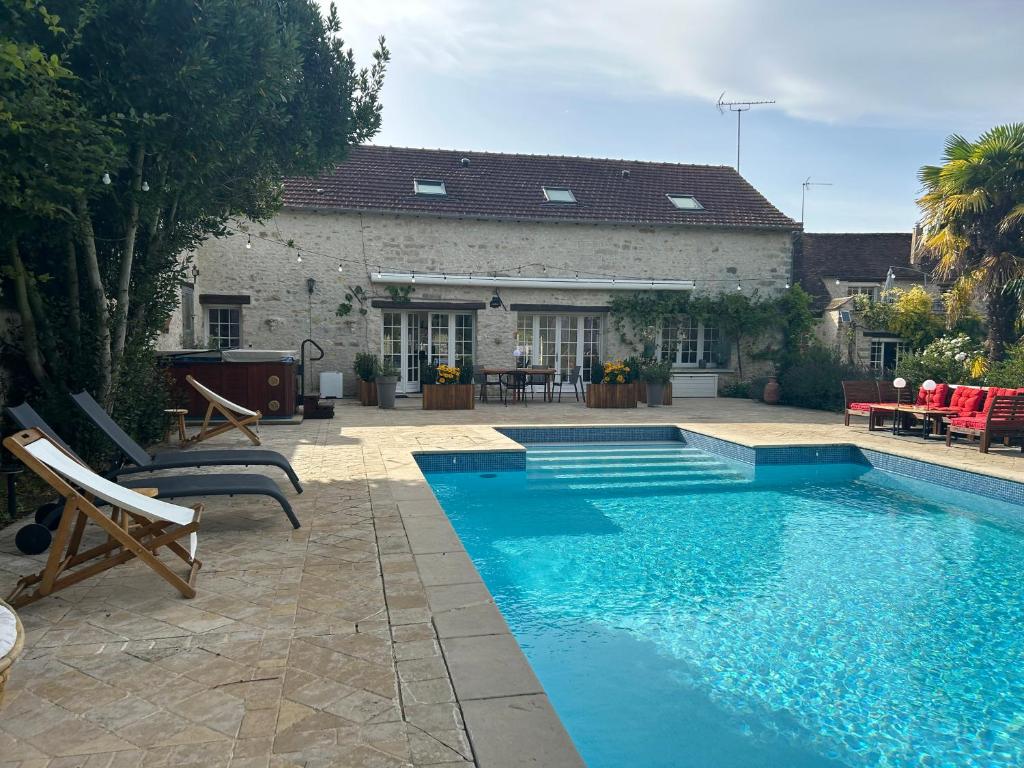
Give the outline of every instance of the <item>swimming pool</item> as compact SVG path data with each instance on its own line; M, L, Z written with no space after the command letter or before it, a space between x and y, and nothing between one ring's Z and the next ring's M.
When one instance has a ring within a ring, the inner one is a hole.
M818 768L824 766L1016 766L1024 764L1024 530L1018 506L932 486L857 464L756 467L729 461L680 443L528 445L525 471L424 472L582 755L590 766L682 766Z

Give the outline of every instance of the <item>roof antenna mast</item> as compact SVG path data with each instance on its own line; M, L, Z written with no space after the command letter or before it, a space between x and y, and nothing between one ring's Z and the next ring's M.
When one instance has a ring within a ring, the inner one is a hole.
M736 172L740 172L741 125L742 113L750 110L752 106L771 104L777 103L773 100L745 101L724 101L725 92L723 91L718 100L716 105L719 111L723 114L727 111L736 113L737 120Z
M812 181L809 175L802 184L801 208L800 223L802 226L804 223L805 205L806 195L809 188L815 186L832 186L832 182L816 182Z

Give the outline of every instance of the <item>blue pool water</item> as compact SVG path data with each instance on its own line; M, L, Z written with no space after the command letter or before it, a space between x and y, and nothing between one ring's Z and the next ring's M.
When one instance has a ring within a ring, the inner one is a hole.
M428 473L427 477L585 760L592 768L626 766L812 768L843 766L995 768L1024 765L1024 530L1017 507L918 483L858 465L793 466L754 470L675 443L529 446L526 472Z

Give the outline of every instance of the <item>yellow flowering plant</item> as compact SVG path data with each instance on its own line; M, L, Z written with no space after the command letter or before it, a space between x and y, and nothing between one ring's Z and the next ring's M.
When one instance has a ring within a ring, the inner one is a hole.
M632 369L622 361L604 362L602 383L607 384L625 384Z
M444 364L440 364L436 366L435 384L448 384L459 383L461 375L461 368Z

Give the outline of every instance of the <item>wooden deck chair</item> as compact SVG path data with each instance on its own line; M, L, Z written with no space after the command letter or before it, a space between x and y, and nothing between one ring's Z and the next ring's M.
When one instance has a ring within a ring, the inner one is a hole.
M121 486L94 473L37 429L28 429L7 437L3 442L4 446L64 498L64 512L44 568L39 573L21 578L7 601L14 607L21 607L137 557L187 598L195 597L194 583L201 563L196 557L198 529L203 507L199 503L191 508L174 505ZM185 579L175 574L156 554L163 547L181 558L190 569ZM105 543L81 550L86 524L91 520L107 534ZM97 498L109 503L113 511L108 517L95 504ZM178 540L189 536L187 550Z
M258 428L261 415L260 411L253 411L230 401L214 392L194 379L191 375L187 375L186 380L202 397L208 401L208 405L200 432L191 438L191 442L199 442L223 433L232 429L237 429L241 431L258 447L261 443L259 436L249 429L249 425L254 425ZM215 411L220 413L228 422L211 427L210 422Z

